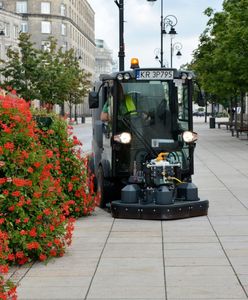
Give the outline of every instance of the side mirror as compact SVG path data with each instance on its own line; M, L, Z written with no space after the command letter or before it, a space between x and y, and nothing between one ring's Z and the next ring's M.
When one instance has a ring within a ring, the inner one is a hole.
M205 107L206 103L205 98L202 92L200 91L198 91L197 94L197 98L196 102L199 106L204 107Z
M99 97L97 92L93 91L89 93L88 102L89 100L89 108L91 109L98 108L99 106Z

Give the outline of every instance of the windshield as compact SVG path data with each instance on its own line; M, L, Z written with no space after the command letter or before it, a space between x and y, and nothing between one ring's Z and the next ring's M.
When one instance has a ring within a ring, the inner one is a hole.
M169 86L168 82L130 82L122 84L123 96L119 92L118 107L118 131L123 131L126 127L131 126L133 131L137 131L137 133L145 139L147 143L153 147L157 147L163 144L170 144L174 142L174 139L172 135L172 121L169 100Z

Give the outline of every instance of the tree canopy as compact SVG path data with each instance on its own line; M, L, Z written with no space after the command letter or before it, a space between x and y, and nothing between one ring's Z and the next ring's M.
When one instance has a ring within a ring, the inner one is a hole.
M197 49L194 51L193 60L190 65L195 71L204 90L208 93L214 95L217 102L225 105L225 102L238 94L247 92L248 80L248 75L247 71L248 65L247 55L248 47L248 0L225 0L223 3L223 11L219 12L215 12L210 8L205 9L205 13L209 18L206 29L200 37L200 42Z
M58 104L62 105L65 100L76 104L81 103L90 85L90 74L81 69L75 53L73 49L65 51L57 47L57 42L52 36L49 40L49 46L46 50L36 49L30 40L30 35L22 33L19 36L19 49L8 48L7 53L7 61L1 61L0 73L3 77L1 84L5 88L10 87L16 90L19 95L28 101L38 99L47 104Z

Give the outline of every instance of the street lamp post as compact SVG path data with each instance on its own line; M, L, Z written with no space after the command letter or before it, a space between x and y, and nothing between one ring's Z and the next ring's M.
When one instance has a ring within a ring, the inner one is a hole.
M173 39L171 36L171 54L170 52L171 69L173 66L173 56L175 51L177 51L176 56L180 57L181 55L182 57L181 49L182 51L182 44L179 42L175 42L173 45L172 40Z
M172 38L177 34L174 27L176 26L177 22L178 22L176 17L173 15L169 15L164 18L163 15L163 0L161 0L161 12L160 31L160 59L159 61L162 69L164 66L164 60L163 41L163 37L167 32L166 31L166 27L170 26L170 30L168 33L170 35L171 39L171 44L172 42ZM154 2L158 0L156 0L146 0L149 2ZM158 56L156 54L156 56L158 60ZM172 61L171 63L171 68L172 66Z
M157 60L161 66L161 61L159 57L160 52L161 54L161 50L160 48L155 48L157 49L154 49L155 60ZM168 68L169 66L168 62L164 57L163 59L163 66L161 67L165 67Z
M161 39L160 44L160 59L161 69L164 66L163 61L163 42L164 26L163 9L163 0L161 0L161 13L160 30L160 41ZM149 2L155 2L158 0L146 0Z
M115 2L119 9L119 55L118 53L119 59L119 71L123 71L124 69L124 63L125 53L124 48L125 50L124 43L124 0L115 0Z
M173 15L167 15L163 20L163 26L162 35L167 34L166 29L168 27L170 27L170 31L168 33L170 37L171 41L171 49L170 47L171 53L170 52L171 58L171 69L172 67L172 41L177 33L175 29L175 25L176 26L178 21L176 17Z

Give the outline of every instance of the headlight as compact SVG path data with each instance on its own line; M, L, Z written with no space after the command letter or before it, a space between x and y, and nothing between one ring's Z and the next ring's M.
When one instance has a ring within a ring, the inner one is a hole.
M131 134L127 132L124 132L120 134L114 136L114 141L124 144L127 144L131 142Z
M124 75L124 79L127 80L131 79L130 78L130 74L129 73L125 73Z
M198 138L198 137L197 133L189 131L185 131L183 134L183 138L184 142L189 143L191 143L197 140Z
M117 78L119 81L123 80L123 74L119 73L117 76Z
M181 75L181 79L184 80L186 80L188 76L187 75L186 73L182 73Z

